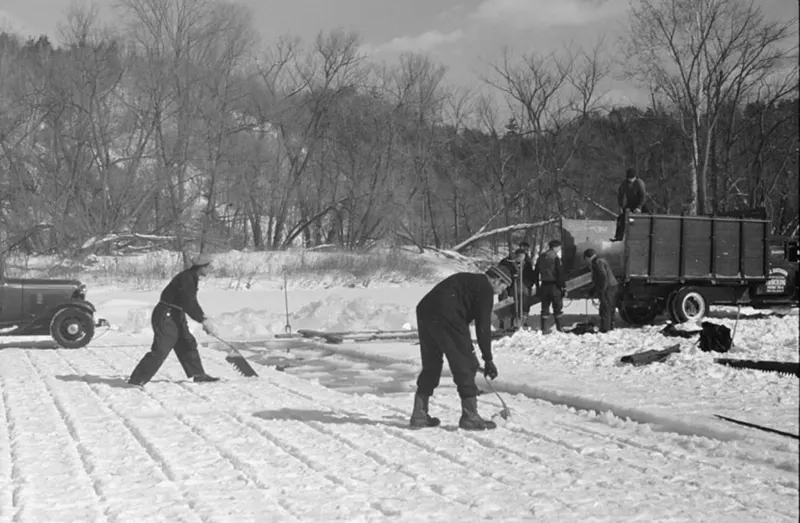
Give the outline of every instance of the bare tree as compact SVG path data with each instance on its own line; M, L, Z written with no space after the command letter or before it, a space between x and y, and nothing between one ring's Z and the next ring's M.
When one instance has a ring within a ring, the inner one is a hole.
M156 183L153 191L157 213L156 229L169 228L176 233L179 249L186 254L186 239L195 237L207 229L207 218L214 204L215 174L219 165L221 140L230 130L235 94L231 94L230 88L254 37L247 12L240 6L213 0L121 0L120 4L127 21L127 33L137 60L136 85L154 129L154 140L152 169ZM167 219L158 219L158 209L165 193L170 204ZM206 171L209 167L213 171L210 179Z
M630 12L630 31L624 41L626 61L632 67L630 74L647 85L654 87L656 96L668 101L677 112L691 152L690 175L692 198L688 209L691 214L711 212L708 194L708 176L714 144L714 135L725 108L758 98L764 84L778 81L778 91L784 95L795 89L797 84L796 47L786 46L785 41L793 34L797 21L767 21L757 3L740 0L643 0L632 5Z
M609 66L603 50L605 45L601 39L590 51L566 47L562 51L545 54L529 53L515 61L506 49L500 62L493 65L493 75L484 81L503 93L519 130L518 136L526 142L526 158L530 161L528 185L538 184L544 210L555 203L555 212L563 215L565 211L561 190L561 177L569 172L569 165L580 144L583 124L589 116L600 109L601 94L599 86L609 73Z

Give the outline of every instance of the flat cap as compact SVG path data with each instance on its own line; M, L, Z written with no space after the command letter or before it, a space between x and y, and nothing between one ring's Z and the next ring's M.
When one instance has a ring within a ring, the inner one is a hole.
M202 267L210 265L213 261L212 257L208 254L204 253L200 253L192 258L191 263L192 261L192 266L197 267Z

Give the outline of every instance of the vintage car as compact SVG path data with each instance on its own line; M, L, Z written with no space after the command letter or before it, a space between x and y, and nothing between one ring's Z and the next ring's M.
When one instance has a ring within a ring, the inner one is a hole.
M108 325L104 319L95 320L96 309L93 304L86 300L86 285L77 280L57 279L30 279L5 277L5 264L0 259L0 336L25 336L50 335L60 347L71 349L84 347L92 340L97 326Z

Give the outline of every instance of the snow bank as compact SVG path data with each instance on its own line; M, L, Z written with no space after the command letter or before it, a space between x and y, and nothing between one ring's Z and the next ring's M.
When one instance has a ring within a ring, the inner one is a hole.
M252 289L268 290L282 288L286 280L290 289L311 289L341 287L397 287L434 282L454 272L479 270L483 263L451 251L441 250L427 250L422 253L410 248L375 248L364 254L346 251L293 249L282 251L231 251L215 254L214 270L207 280L209 286L239 290ZM172 276L183 268L183 256L175 251L158 250L145 253L109 256L90 255L83 259L65 259L54 256L12 256L7 259L7 272L16 277L66 277L78 279L92 285L110 286L123 284L140 288L155 288L163 286Z

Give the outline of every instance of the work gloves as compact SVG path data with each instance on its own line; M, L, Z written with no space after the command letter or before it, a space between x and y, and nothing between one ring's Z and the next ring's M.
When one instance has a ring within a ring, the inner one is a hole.
M484 376L489 378L493 380L497 378L498 374L498 370L493 361L484 361Z
M202 323L203 329L206 333L212 336L217 336L217 330L214 324L209 318L205 318Z

